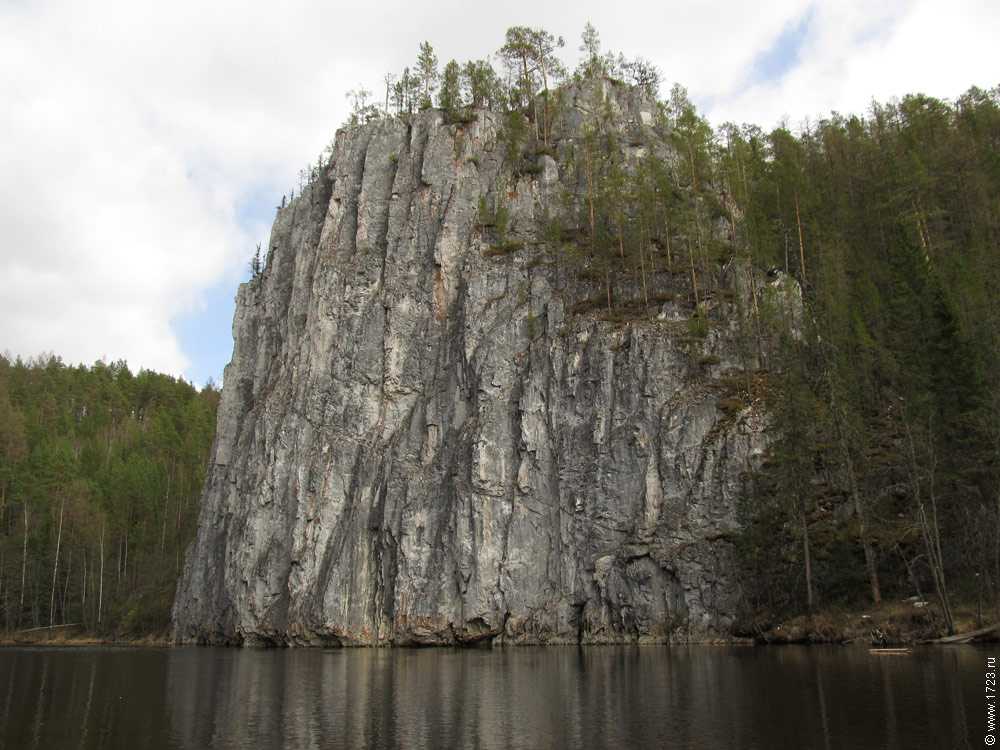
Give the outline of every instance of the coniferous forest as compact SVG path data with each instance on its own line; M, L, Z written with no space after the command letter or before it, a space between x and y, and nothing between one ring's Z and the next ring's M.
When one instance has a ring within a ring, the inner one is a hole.
M212 440L219 393L211 384L199 391L185 381L147 371L132 373L124 362L72 367L51 356L27 362L0 357L0 628L13 632L73 623L89 632L106 636L135 636L162 632L168 624L175 583L197 520L198 501Z
M763 264L789 269L803 286L806 312L802 336L788 339L771 367L766 399L773 415L776 440L745 512L749 524L741 546L748 569L747 607L752 611L808 610L833 602L878 604L883 597L919 596L937 602L945 630L953 631L955 598L985 609L1000 606L1000 161L1000 90L972 89L952 103L917 95L886 105L874 104L866 116L834 116L808 126L796 137L784 128L765 134L751 127L723 129L713 161L742 216L743 250Z
M931 600L944 631L953 631L958 605L1000 613L1000 88L970 90L951 102L914 94L855 115L836 114L795 127L710 126L678 85L657 106L657 124L677 158L663 161L652 150L636 176L623 173L619 135L595 126L579 149L585 196L567 196L566 206L544 231L561 258L606 282L607 322L621 326L649 312L648 275L674 273L690 303L694 337L713 324L704 304L718 289L723 266L735 257L796 280L803 294L803 319L775 345L762 346L759 325L745 328L746 345L764 359L763 376L737 398L762 398L770 416L771 447L740 510L745 526L737 542L748 621L794 616L832 606L863 607L912 596ZM97 632L137 633L164 629L175 583L197 516L197 503L212 437L218 392L145 371L133 375L123 363L71 368L52 358L28 363L0 358L0 626L12 630L75 622ZM531 172L531 156L557 152L551 137L564 81L601 77L657 95L661 74L648 62L603 54L595 30L587 28L580 67L571 75L555 56L564 42L541 30L511 29L499 54L500 72L487 60L447 63L441 76L434 50L425 43L413 68L386 78L384 105L363 89L352 92L351 127L438 106L453 125L481 106L501 111L513 169ZM503 206L482 206L482 220L496 235L498 256L522 249L505 235Z

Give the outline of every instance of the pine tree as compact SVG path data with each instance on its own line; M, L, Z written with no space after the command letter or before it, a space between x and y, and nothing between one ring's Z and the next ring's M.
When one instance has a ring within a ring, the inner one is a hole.
M592 76L601 75L605 73L601 51L601 46L599 34L593 25L588 20L581 35L581 44L578 50L583 53L583 58L579 72L585 76Z
M429 42L425 41L420 46L416 67L420 90L419 109L423 110L433 107L433 95L439 81L438 58Z
M444 111L446 119L451 121L455 119L462 105L461 84L460 80L461 74L461 68L455 60L451 60L445 65L439 96L438 105Z

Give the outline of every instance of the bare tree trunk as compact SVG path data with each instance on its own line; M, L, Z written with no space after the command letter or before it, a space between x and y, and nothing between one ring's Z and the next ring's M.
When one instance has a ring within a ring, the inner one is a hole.
M664 217L665 246L667 257L667 270L672 273L672 257L670 235L670 229L668 220Z
M84 545L83 552L83 567L81 595L81 620L86 623L87 576L88 572L88 564L86 552L86 548Z
M918 507L918 520L922 538L924 543L935 589L949 636L955 633L954 622L944 572L943 558L940 545L940 533L937 513L936 494L934 488L935 457L931 442L934 436L928 435L928 446L930 453L927 469L930 473L929 479L929 493L932 506L932 514L928 515L920 485L920 470L912 433L908 422L904 421L908 442L910 462L911 488Z
M32 560L32 599L31 603L32 621L33 625L38 626L41 622L42 616L39 601L40 589L38 581L38 561Z
M798 230L800 257L800 264L801 280L804 284L806 281L806 270L804 254L804 248L803 231L800 217L798 193L796 191L794 195L794 201L796 213L796 218Z
M28 537L29 515L27 501L23 503L24 516L24 537L22 559L22 567L21 586L19 608L17 620L18 627L20 626L24 605L24 597L26 586L27 547L28 543Z
M861 500L853 467L853 462L845 445L841 448L845 453L855 512L858 518L859 526L859 539L863 549L865 560L866 570L869 580L874 605L879 605L882 600L875 556L873 548L867 534L867 515Z
M56 579L58 567L63 521L63 517L65 500L63 498L61 501L59 526L57 536L57 543L55 555L50 602L50 626L54 625L55 613L54 609L55 603L55 597Z
M550 112L549 91L547 83L547 70L543 63L538 66L542 76L544 104L543 111L544 120L542 130L542 140L544 145L548 146L550 133L551 129L550 124ZM539 54L539 60L543 59L543 55Z
M802 534L804 561L806 587L807 593L807 609L812 614L815 602L812 575L812 567L810 541L806 511L804 500L800 494L799 499L800 518L802 529Z
M640 266L644 304L647 308L649 304L646 273L644 258L645 254L645 240L646 240L644 227L640 226L639 248L640 252Z
M997 602L996 605L999 612L1000 610L1000 484L996 489L997 521L997 526L994 533L995 537L994 552L996 591Z
M100 570L97 615L97 623L101 623L101 619L103 596L103 578L105 554L104 553L104 542L105 526L102 520L102 525L100 539Z
M693 152L693 146L688 142L688 152L692 178L692 189L696 194L698 191L698 184Z
M175 548L175 571L176 575L180 576L180 567L179 563L180 555L181 533L180 535L181 525L181 513L185 495L183 485L179 490L179 495L175 504L177 509L174 546Z
M171 480L172 472L168 468L167 475L167 483L163 514L162 522L161 541L161 545L160 552L162 557L165 546L165 542L167 523L167 519L169 508L170 498Z
M945 576L945 571L941 546L940 529L936 496L936 454L931 443L931 473L929 485L929 497L931 504L931 519L930 532L935 552L935 557L938 570L937 574L940 581L941 598L943 607L946 611L946 621L949 628L949 634L954 634L954 621Z
M622 261L622 265L623 273L626 268L624 252L623 233L623 228L622 223L619 223L618 232L618 241L620 252L620 257Z
M688 245L691 279L696 313L700 303L699 298L695 266L692 244L688 238L687 245Z
M175 525L175 540L177 540L180 535L182 511L184 507L184 488L182 485L178 490L178 497L175 503L176 512Z
M859 522L859 540L863 549L867 574L869 579L873 603L878 606L882 600L875 556L873 549L867 534L867 515L860 494L850 448L847 441L843 424L844 416L837 405L835 397L833 397L839 443L845 462L854 509ZM831 382L831 392L833 392L833 387Z
M914 586L914 590L919 600L923 600L923 596L918 579L912 565L911 564L904 554L898 543L894 546L896 551L903 563L911 582Z
M708 259L700 218L700 214L696 203L695 208L695 222L697 233L699 254L701 258L703 273L708 274ZM709 282L711 282L711 276L709 276Z
M916 216L916 220L919 237L926 261L931 261L932 246L929 229L926 218L926 214L923 209L922 202L918 200L913 205Z
M62 623L66 623L68 619L67 610L68 592L71 579L72 567L72 548L70 548L67 559L67 566L66 577L61 600Z

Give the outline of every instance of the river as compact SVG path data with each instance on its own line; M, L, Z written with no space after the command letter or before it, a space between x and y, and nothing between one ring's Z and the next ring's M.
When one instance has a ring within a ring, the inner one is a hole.
M984 664L998 649L963 646L916 649L907 656L873 656L864 648L842 647L518 647L466 650L437 649L251 650L204 648L0 648L0 747L4 750L48 750L57 748L204 749L406 748L490 750L496 748L816 748L941 749L985 746Z

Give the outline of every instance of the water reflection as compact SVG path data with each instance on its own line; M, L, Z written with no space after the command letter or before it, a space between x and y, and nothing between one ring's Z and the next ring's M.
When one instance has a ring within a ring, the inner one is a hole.
M0 650L0 748L288 748L292 750L319 748L735 748L947 748L981 744L980 694L986 649L968 648L918 650L910 657L873 657L864 649L810 648L754 648L559 647L459 651L445 650L244 651L219 649L174 649Z

